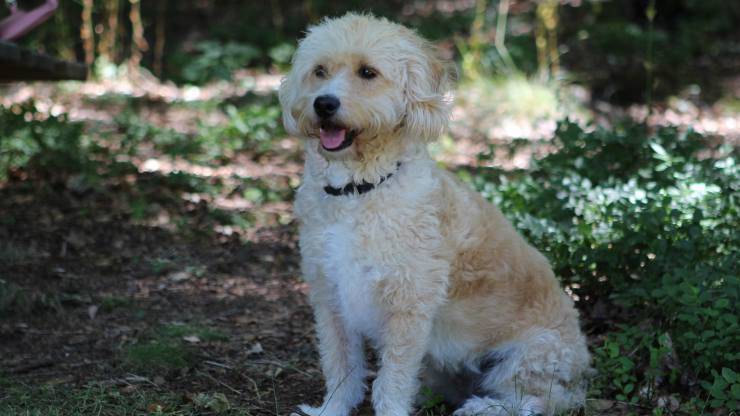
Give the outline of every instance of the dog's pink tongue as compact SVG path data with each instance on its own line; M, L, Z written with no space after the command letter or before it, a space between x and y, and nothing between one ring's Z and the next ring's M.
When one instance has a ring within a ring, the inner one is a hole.
M339 147L343 142L345 138L346 129L325 129L321 128L319 134L320 132L320 141L323 147L327 149L333 149Z

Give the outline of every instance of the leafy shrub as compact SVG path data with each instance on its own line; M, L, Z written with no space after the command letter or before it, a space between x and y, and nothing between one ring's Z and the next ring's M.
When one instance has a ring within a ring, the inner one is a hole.
M250 45L233 42L224 43L209 40L197 43L194 48L195 57L180 56L182 66L181 77L186 82L194 84L202 84L213 79L229 80L234 70L246 67L249 63L259 58L262 54L258 49Z
M269 151L273 144L273 140L284 136L280 116L279 106L270 99L237 106L231 103L224 106L223 111L226 121L213 125L204 123L199 125L197 133L191 134L181 133L171 129L154 126L131 111L126 111L116 116L115 120L121 134L120 141L115 150L120 154L135 155L142 144L151 145L156 151L174 158L181 157L198 163L211 163L215 160L228 160L240 151L247 151L262 153Z
M119 148L116 149L118 153L133 156L139 151L138 147L143 143L150 142L156 150L166 155L173 157L191 157L201 152L201 143L185 134L166 128L161 128L151 124L134 113L130 111L125 111L115 117L115 121L119 130L123 134L121 138Z
M295 46L291 43L281 43L274 47L270 48L268 54L273 64L277 65L284 70L286 70L290 63L294 52L295 52Z
M240 151L249 151L260 153L268 152L273 144L273 140L284 136L280 119L280 110L276 103L268 102L257 102L238 107L233 104L227 104L223 110L227 120L216 125L201 124L196 134L180 133L171 129L157 127L131 112L124 112L118 115L115 120L122 135L116 151L120 154L135 155L142 143L150 143L155 150L171 157L180 157L197 162L212 162L216 160L228 160Z
M738 255L740 251L739 219L740 171L736 162L736 149L714 149L699 135L667 127L649 135L643 126L630 124L608 131L600 129L588 133L572 121L559 122L554 143L560 150L535 162L532 171L510 177L490 169L467 177L485 196L497 203L520 230L551 259L558 275L587 306L602 298L614 306L613 324L594 354L600 375L593 386L598 393L628 401L653 403L659 393L688 393L694 407L734 408L740 398L735 373L740 366L738 311L740 284L738 277ZM724 152L724 158L708 157L707 152Z
M7 179L10 174L20 170L47 178L60 179L67 179L67 186L76 190L84 190L97 185L101 177L113 176L134 172L135 168L130 162L118 160L117 155L134 155L143 139L152 136L156 139L168 134L175 134L165 130L156 129L142 122L123 122L125 115L119 115L116 119L124 135L99 134L101 131L82 122L68 120L68 115L64 113L56 115L38 111L33 100L29 101L7 107L0 106L0 181ZM161 148L166 152L173 153L164 139L153 140ZM182 147L188 145L183 141Z
M254 103L240 108L230 104L225 107L225 112L228 118L227 123L214 126L203 126L198 138L206 148L210 157L229 157L237 150L248 150L263 153L271 149L273 143L273 139L282 137L283 132L280 120L280 108L275 104Z
M35 104L30 101L25 103L6 107L0 106L0 125L3 129L0 139L0 180L6 179L10 170L14 170L30 164L41 171L50 172L60 171L71 172L80 172L89 168L89 161L86 156L87 152L82 149L89 147L83 135L83 124L69 121L65 114L59 115L42 115L36 111Z

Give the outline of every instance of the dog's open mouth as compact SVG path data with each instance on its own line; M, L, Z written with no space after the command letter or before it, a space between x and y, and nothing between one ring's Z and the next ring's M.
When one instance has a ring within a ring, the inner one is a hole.
M325 150L335 152L346 148L351 145L358 132L355 130L350 130L343 126L329 122L322 122L319 131L319 138L322 146Z

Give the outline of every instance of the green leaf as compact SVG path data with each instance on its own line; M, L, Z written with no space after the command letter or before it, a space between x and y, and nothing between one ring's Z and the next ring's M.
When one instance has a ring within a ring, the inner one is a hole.
M734 399L739 400L740 400L740 384L733 384L730 389L731 394Z
M727 397L723 390L716 388L713 389L709 391L712 397L714 397L718 399L722 399L723 400L727 398Z
M626 372L630 370L634 367L634 362L630 359L626 357L619 357L618 361L621 365L622 366L622 370Z
M722 377L730 384L734 383L738 380L737 373L730 369L725 367L723 367L721 371Z
M668 153L665 149L664 147L657 143L653 142L649 144L651 145L650 146L657 155L663 157L661 158L666 158L668 157Z

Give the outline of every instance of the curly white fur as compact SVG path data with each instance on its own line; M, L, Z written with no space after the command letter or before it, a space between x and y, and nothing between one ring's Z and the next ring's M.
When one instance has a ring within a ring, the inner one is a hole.
M457 415L547 414L581 405L585 399L584 376L589 370L589 355L572 301L562 292L545 257L524 241L496 208L458 182L454 176L437 168L426 151L426 144L439 136L446 127L449 113L450 65L438 57L431 45L407 28L372 16L351 14L313 26L297 48L292 68L279 89L287 131L305 138L306 162L303 183L296 194L295 213L300 222L300 244L304 277L311 285L310 300L314 307L322 366L327 390L321 407L300 407L308 415L345 416L364 399L366 374L363 340L370 340L379 353L381 367L371 389L376 415L409 415L420 382L439 387L461 402ZM336 152L326 151L317 139L321 122L312 106L317 96L331 94L342 102L333 120L358 132L350 147ZM368 193L336 196L326 194L324 187L364 181L378 185ZM370 80L359 76L357 70L370 66L378 75ZM470 392L450 379L469 379ZM325 71L316 76L318 65Z

